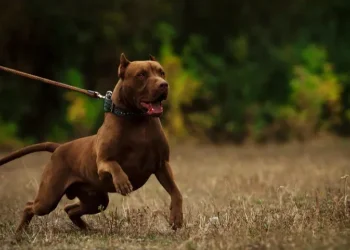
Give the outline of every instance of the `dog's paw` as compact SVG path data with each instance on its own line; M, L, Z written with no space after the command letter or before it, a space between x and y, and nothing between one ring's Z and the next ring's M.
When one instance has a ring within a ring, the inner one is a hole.
M126 174L124 173L117 176L114 181L114 185L117 193L119 193L125 196L133 191L133 187L128 178Z
M183 224L183 214L181 210L182 209L172 209L170 215L170 219L169 223L173 230L176 230L181 228Z

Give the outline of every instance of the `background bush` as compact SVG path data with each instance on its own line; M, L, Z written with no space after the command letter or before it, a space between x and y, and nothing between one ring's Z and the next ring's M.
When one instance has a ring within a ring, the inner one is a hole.
M322 1L282 1L272 0L267 4L257 0L244 1L208 0L199 1L142 0L64 1L42 0L0 1L0 64L77 86L104 92L112 89L117 80L118 57L124 51L130 60L147 59L149 53L154 54L166 68L171 86L171 93L163 119L167 132L175 138L184 139L191 137L221 141L243 142L247 140L260 141L302 139L309 139L321 133L331 133L345 136L349 135L349 92L350 35L348 31L350 3L344 0ZM81 95L5 73L0 72L0 145L19 145L15 142L50 140L62 141L96 132L103 118L101 101L87 98Z

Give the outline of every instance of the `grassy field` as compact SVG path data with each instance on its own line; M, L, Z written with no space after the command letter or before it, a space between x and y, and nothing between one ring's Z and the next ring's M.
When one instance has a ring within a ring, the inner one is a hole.
M350 249L350 212L347 204L350 168L350 143L343 141L320 141L302 145L298 144L241 147L204 145L199 146L181 145L172 147L172 164L177 182L184 196L184 210L185 224L183 229L173 233L167 222L170 199L153 176L142 189L125 198L114 194L110 195L110 205L104 213L84 217L94 229L90 232L82 233L74 227L62 209L64 205L70 201L63 199L57 209L48 216L34 218L29 231L24 234L20 240L14 241L13 232L19 221L24 204L33 197L37 188L42 167L49 157L48 153L39 153L27 156L0 168L0 249L7 249Z

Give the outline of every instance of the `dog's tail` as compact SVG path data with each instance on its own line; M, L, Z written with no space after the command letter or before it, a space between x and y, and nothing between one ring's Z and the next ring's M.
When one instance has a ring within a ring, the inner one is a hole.
M35 152L45 151L53 153L60 145L61 144L50 142L43 142L45 143L41 143L28 146L14 152L8 155L1 159L0 160L0 166L9 162L13 160L21 157L28 154Z

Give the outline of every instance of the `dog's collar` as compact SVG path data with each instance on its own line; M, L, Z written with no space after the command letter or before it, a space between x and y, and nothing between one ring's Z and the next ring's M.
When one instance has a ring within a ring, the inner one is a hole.
M132 117L139 116L143 116L146 114L142 112L136 112L126 111L119 108L115 105L111 99L112 93L112 91L107 91L106 95L104 99L104 111L107 112L113 113L115 115L121 117L127 117L134 116Z

